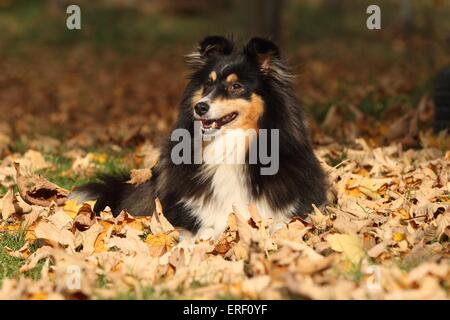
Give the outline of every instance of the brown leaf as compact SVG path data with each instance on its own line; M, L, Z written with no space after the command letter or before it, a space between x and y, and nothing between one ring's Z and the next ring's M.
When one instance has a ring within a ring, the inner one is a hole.
M59 206L64 204L67 199L68 194L68 190L62 188L50 182L44 178L40 176L32 175L24 177L21 173L20 167L19 163L13 163L16 170L17 180L17 184L21 197L29 204L42 206L46 207L50 206L53 201Z
M7 219L14 214L20 215L31 212L32 208L20 198L17 198L12 188L11 189L10 187L8 191L2 199L2 205L1 207L2 217L5 221Z
M90 228L95 222L95 214L92 209L90 204L86 203L84 204L83 204L79 210L77 215L74 220L74 224L75 228L81 231L84 231Z
M54 249L49 246L44 246L42 247L37 249L34 253L30 255L27 262L20 268L20 272L26 272L32 269L36 266L39 261L50 256L52 254L53 250Z
M149 245L150 251L150 255L154 257L158 257L162 255L172 248L175 244L176 243L173 237L169 236L171 235L161 234L155 235L149 234L146 239L145 242Z
M57 247L57 244L68 246L69 250L75 250L75 238L73 234L69 230L65 229L60 229L54 224L50 222L41 221L36 225L35 232L36 238L45 240L54 247Z
M131 170L130 180L127 181L127 183L138 185L146 182L150 180L152 176L152 172L151 169L145 168L147 169L135 169Z
M92 225L86 230L79 233L81 237L81 243L83 247L81 251L88 254L92 254L96 249L95 245L97 240L98 239L100 234L104 231L104 229L102 225L98 223L95 223Z
M163 213L162 208L162 206L159 200L160 199L155 199L155 211L152 216L150 222L150 229L153 234L166 233L172 233L176 234L178 233L168 220L166 218Z

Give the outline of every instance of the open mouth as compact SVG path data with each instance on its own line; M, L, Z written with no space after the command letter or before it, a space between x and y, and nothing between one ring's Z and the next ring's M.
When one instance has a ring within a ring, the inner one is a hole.
M229 123L234 120L238 116L238 112L232 112L218 119L200 119L202 125L201 126L203 133L211 133L217 130L221 129L221 127Z

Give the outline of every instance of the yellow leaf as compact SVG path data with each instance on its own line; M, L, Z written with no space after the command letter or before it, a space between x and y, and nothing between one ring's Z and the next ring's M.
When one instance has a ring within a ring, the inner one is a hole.
M31 295L29 299L32 300L47 300L48 298L48 294L39 292L37 293L35 293Z
M398 211L400 215L402 218L403 219L409 219L410 217L409 213L403 208L400 208Z
M139 231L143 231L144 230L144 226L142 222L143 221L141 221L137 219L129 223L127 223L128 226Z
M21 226L21 224L20 223L16 223L14 224L7 225L5 226L1 226L0 224L0 232L7 231L19 231Z
M71 217L73 219L74 219L78 212L78 211L81 207L81 205L78 205L76 200L71 199L67 201L66 202L63 209L65 213Z
M369 171L363 167L359 168L354 172L354 173L358 175L365 176L363 177L368 177L369 175Z
M353 197L359 197L363 194L362 193L358 188L351 188L353 189L348 189L347 188L346 193L349 195Z
M76 217L80 209L83 205L85 203L80 203L76 200L78 199L69 199L71 200L67 200L65 204L63 209L65 213L73 219ZM87 201L86 204L90 205L91 209L93 209L95 205L96 201Z
M32 226L27 230L26 231L25 236L25 240L31 242L37 239L36 238L34 231L35 229L35 225L34 225Z
M169 249L175 245L175 240L169 235L163 233L161 234L155 235L149 234L146 239L145 242L149 245L150 249L150 255L155 256L160 256L165 253Z
M327 236L326 240L330 245L332 249L338 252L342 252L346 258L350 261L355 264L359 263L365 255L362 242L358 237L358 236L354 234L350 235L346 234L334 234Z
M393 239L395 242L399 242L405 239L405 234L400 232L395 232L393 235Z
M95 241L94 246L94 252L96 253L103 252L107 251L107 247L105 245L104 240L107 234L107 231L104 231L100 233Z
M99 154L94 154L93 156L93 160L98 163L101 164L105 164L107 160L107 155L104 153L97 153Z

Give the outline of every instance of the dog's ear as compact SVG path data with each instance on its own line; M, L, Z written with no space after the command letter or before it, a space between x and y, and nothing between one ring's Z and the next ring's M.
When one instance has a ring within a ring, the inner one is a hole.
M271 41L266 39L255 37L250 40L244 48L244 52L249 58L253 60L257 63L259 67L261 72L266 75L269 74L274 62L280 58L279 48Z
M223 55L228 55L232 53L234 45L233 41L224 37L220 36L208 36L199 43L197 50L187 56L187 60L188 64L195 68L203 67L209 59L217 57Z
M221 36L208 36L201 41L199 47L199 53L206 58L223 55L230 55L233 50L233 43L231 40Z

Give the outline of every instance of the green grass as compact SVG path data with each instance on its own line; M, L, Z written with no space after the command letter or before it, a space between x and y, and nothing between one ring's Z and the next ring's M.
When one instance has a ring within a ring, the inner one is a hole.
M101 52L105 50L112 50L122 56L133 55L137 53L149 55L173 45L191 47L200 37L210 33L225 33L236 32L241 30L229 30L232 25L234 29L239 28L234 15L222 15L220 10L206 10L200 14L178 16L163 12L157 13L146 13L138 7L128 6L114 6L91 2L87 5L81 5L81 30L70 30L66 28L66 20L67 16L64 5L51 11L48 1L36 0L16 0L12 4L0 8L0 30L1 48L3 52L14 54L26 54L27 49L35 44L60 49L68 49L81 44L89 45Z
M141 290L142 297L138 297L136 293L132 291L130 291L122 292L116 295L113 299L116 300L166 300L174 299L174 297L172 293L167 291L163 291L159 294L158 295L152 287L144 287Z
M339 152L338 154L334 155L327 154L325 158L326 163L331 166L334 167L340 164L346 160L348 159L348 153L347 149L343 149L345 150Z
M107 285L108 284L106 275L104 274L100 274L98 277L97 282L97 286L100 288L105 288Z
M23 232L5 232L0 234L0 286L2 285L3 279L8 278L18 278L21 274L19 270L21 266L25 263L25 260L13 257L7 254L5 247L8 247L15 250L20 249L24 245L25 241ZM40 261L36 267L29 271L25 273L25 276L29 277L34 280L39 280L41 271L44 261ZM32 245L30 248L30 253L32 253L38 248Z
M115 300L135 300L140 299L136 294L136 293L130 291L128 292L119 293L115 298ZM158 299L153 288L149 287L142 289L142 296L141 298L145 300L154 299Z
M0 197L4 196L6 193L8 189L9 188L7 188L2 185L0 185Z
M322 123L324 120L330 108L335 102L333 101L328 101L330 102L322 103L316 103L309 106L307 106L307 110L308 114L312 116L318 123Z
M38 171L40 174L50 181L64 188L68 189L96 180L96 177L101 174L112 174L122 172L126 172L130 170L129 166L125 164L122 157L123 153L106 153L105 151L106 162L102 163L95 161L94 162L97 167L93 176L89 176L83 173L77 174L70 171L73 163L73 160L57 155L45 155L46 160L52 163L52 167Z
M52 166L48 168L40 170L37 173L59 186L70 190L73 187L97 180L97 176L103 174L112 174L131 171L130 165L124 162L123 158L128 153L133 151L129 149L124 149L119 152L110 150L109 149L90 148L86 150L95 154L105 154L107 162L101 163L94 161L94 162L97 167L93 175L89 175L82 173L77 174L70 171L70 170L74 161L60 155L66 150L54 150L53 154L45 154L45 160L52 164ZM13 152L23 154L29 149L27 143L20 139L18 139L13 147ZM0 198L8 191L7 187L0 185ZM14 192L18 191L16 186L14 186Z
M89 179L83 175L74 174L68 175L64 173L71 169L72 164L72 160L66 158L61 156L53 156L47 155L45 159L53 164L52 168L43 169L38 172L48 180L64 188L69 189L76 184L81 184L87 182Z
M358 102L356 102L357 109L366 115L376 120L380 120L384 112L392 107L399 106L404 106L412 109L417 107L422 97L431 91L431 79L419 83L406 94L401 94L382 96L376 93L369 93ZM323 122L331 106L336 105L339 109L341 114L346 121L354 121L354 115L348 107L348 101L345 101L337 97L333 97L333 99L322 103L316 103L308 106L307 112L319 123ZM348 86L340 96L346 97L348 94L347 90L352 90L352 85L348 83Z
M28 150L28 146L25 140L24 139L19 137L20 138L15 139L14 142L14 143L11 148L12 152L17 153L23 154Z

